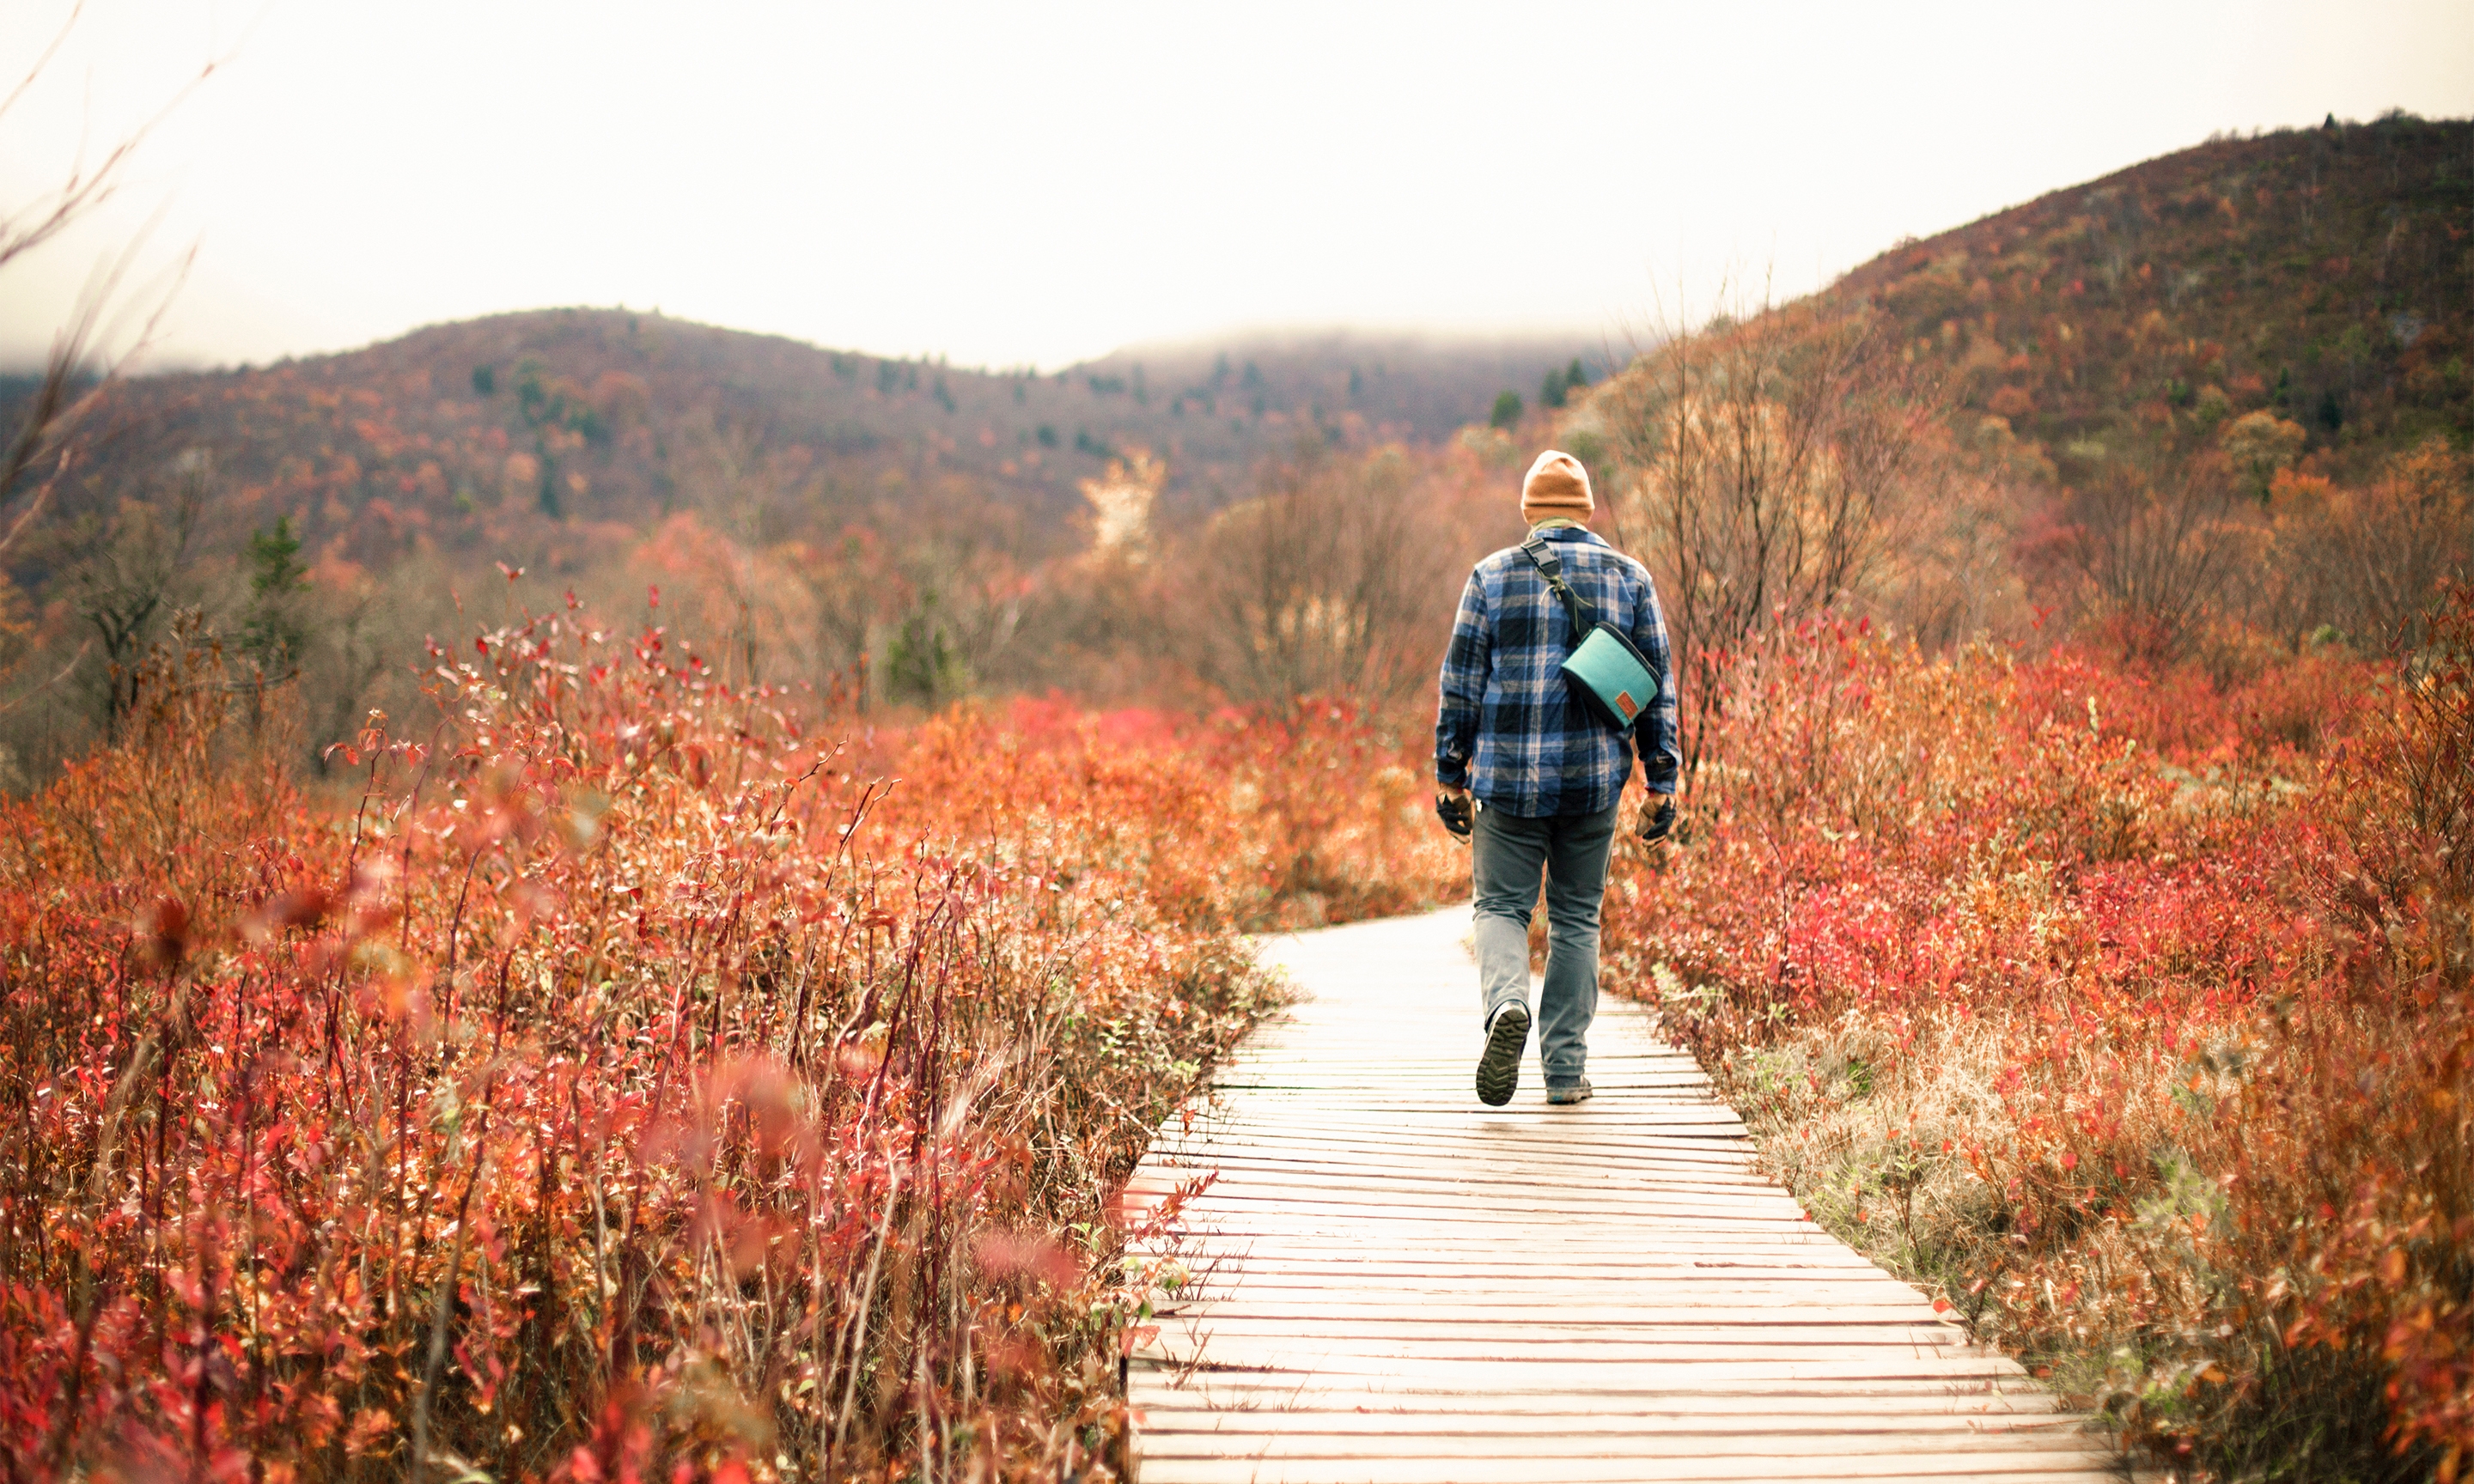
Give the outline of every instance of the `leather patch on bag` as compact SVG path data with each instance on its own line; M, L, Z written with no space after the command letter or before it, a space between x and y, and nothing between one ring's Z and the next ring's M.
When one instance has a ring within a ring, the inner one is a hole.
M1628 724L1636 717L1639 707L1629 691L1618 691L1614 699L1614 705L1624 719Z

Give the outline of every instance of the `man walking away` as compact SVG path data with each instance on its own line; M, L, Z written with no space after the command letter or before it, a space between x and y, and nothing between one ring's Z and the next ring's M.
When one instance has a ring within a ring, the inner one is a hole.
M1467 581L1442 672L1436 744L1437 811L1448 829L1473 843L1474 914L1484 1034L1475 1081L1481 1102L1500 1107L1513 1096L1530 1024L1527 927L1544 877L1550 945L1537 1015L1548 1103L1574 1104L1589 1098L1585 1039L1596 1005L1601 902L1621 796L1634 761L1631 742L1571 694L1559 667L1581 638L1536 557L1515 545L1480 561ZM1629 637L1659 682L1659 696L1635 723L1649 791L1637 825L1643 839L1661 841L1672 826L1678 764L1675 702L1665 628L1648 572L1586 528L1596 512L1587 471L1571 455L1550 450L1540 455L1523 481L1520 513L1589 612Z

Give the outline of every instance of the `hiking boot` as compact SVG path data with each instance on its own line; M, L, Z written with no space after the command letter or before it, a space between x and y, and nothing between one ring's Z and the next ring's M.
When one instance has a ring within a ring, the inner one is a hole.
M1592 1096L1593 1090L1589 1079L1583 1077L1575 1082L1562 1085L1550 1084L1545 1091L1546 1102L1551 1105L1567 1105L1585 1102Z
M1489 1022L1486 1045L1476 1069L1475 1088L1479 1100L1488 1107L1500 1107L1510 1100L1517 1087L1519 1064L1532 1018L1525 1004L1509 1000L1496 1011Z

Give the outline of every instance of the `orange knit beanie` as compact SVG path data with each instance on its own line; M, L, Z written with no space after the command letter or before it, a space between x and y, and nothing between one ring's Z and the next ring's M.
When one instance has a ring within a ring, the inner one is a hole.
M1521 492L1520 505L1523 520L1532 525L1550 518L1564 517L1586 522L1594 515L1593 497L1587 471L1577 459L1566 453L1550 449L1540 454L1528 471Z

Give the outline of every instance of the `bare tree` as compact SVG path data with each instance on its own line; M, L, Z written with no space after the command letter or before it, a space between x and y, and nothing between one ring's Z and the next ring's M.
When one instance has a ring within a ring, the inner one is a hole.
M2066 497L2065 509L2072 522L2065 553L2082 580L2087 605L2098 618L2108 620L2124 651L2156 659L2182 656L2262 535L2248 503L2218 468L2184 460L2154 470L2128 463L2118 464Z
M2264 557L2252 567L2252 616L2292 640L2329 630L2368 647L2399 642L2410 650L2423 644L2428 621L2451 586L2474 579L2474 460L2438 437L2391 456L2368 483L2347 487L2316 473L2278 473L2265 505Z
M1696 770L1708 723L1722 701L1721 678L1745 639L1776 614L1811 612L1858 591L1877 576L1912 513L1929 503L1929 489L1945 472L1928 456L1942 405L1939 390L1902 359L1882 327L1866 312L1801 304L1668 336L1644 351L1598 395L1591 409L1620 470L1613 502L1616 539L1652 564L1683 671L1685 770Z
M2336 501L2325 513L2327 518L2304 557L2317 567L2329 601L2328 617L2343 630L2369 641L2397 640L2418 648L2424 623L2449 587L2474 575L2474 462L2438 438L2396 458L2370 486Z
M853 524L827 539L785 547L786 556L813 595L815 612L813 649L818 660L815 683L866 712L873 699L872 657L893 595L889 591L888 558L879 535L871 526Z
M142 666L176 608L191 539L211 475L211 462L200 449L177 459L167 475L172 488L163 498L124 498L115 513L86 516L77 543L85 549L70 577L76 610L91 630L103 661L102 723L107 741L117 742L124 718L135 703Z
M1430 674L1441 631L1448 625L1448 539L1422 514L1419 473L1404 451L1390 447L1366 455L1343 454L1311 441L1261 473L1261 494L1223 511L1186 549L1174 579L1174 619L1198 674L1235 699L1280 702L1321 693L1388 701L1412 690Z

